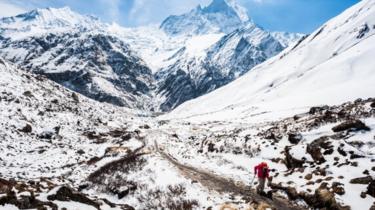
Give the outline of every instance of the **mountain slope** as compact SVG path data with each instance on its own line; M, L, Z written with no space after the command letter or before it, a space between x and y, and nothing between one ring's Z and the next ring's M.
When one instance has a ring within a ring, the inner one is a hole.
M271 35L281 43L284 48L285 46L285 48L294 44L304 37L305 36L307 35L300 33L281 32L271 32Z
M374 61L371 56L375 53L374 45L375 41L374 19L375 15L375 2L367 0L359 3L325 24L319 29L309 36L295 45L288 48L279 55L256 67L251 71L234 82L209 94L181 105L170 116L177 117L200 115L207 113L216 113L208 116L215 118L226 118L245 115L250 116L257 113L279 110L292 109L323 104L333 104L361 97L371 97L374 93L375 76L373 72Z
M66 8L52 9L36 10L11 18L5 18L0 21L0 27L2 31L0 35L0 47L2 56L29 71L45 75L51 79L73 90L99 101L134 108L149 109L153 84L152 72L140 58L131 50L129 46L118 38L105 32L105 26L96 20L89 17L79 15Z
M254 25L247 25L232 32L224 36L212 45L208 45L205 49L200 49L200 51L191 53L190 47L186 47L182 48L170 59L174 59L174 63L156 73L158 84L158 93L160 98L163 98L163 102L160 107L162 111L168 111L176 107L180 104L186 101L205 94L227 84L247 72L253 67L263 62L269 58L275 55L284 49L282 45L268 32ZM203 39L204 40L193 45L202 46L210 42ZM200 36L203 38L208 36L213 40L213 35Z

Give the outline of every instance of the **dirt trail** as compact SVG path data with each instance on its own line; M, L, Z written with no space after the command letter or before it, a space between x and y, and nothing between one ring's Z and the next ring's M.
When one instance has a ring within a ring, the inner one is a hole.
M248 200L259 202L264 202L270 205L278 210L301 210L306 208L299 207L292 204L285 199L274 195L273 200L261 196L256 193L243 183L237 183L233 180L216 175L210 172L201 170L190 166L179 163L176 159L159 148L157 143L155 140L155 147L157 152L165 159L178 168L182 175L192 180L197 181L210 190L214 190L218 192L232 193L233 194L243 196L249 198Z

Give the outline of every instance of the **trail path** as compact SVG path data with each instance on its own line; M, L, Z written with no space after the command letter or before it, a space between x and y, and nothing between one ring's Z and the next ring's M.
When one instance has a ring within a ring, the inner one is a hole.
M241 196L246 197L253 201L260 202L264 202L270 205L278 210L301 210L306 208L299 207L294 205L284 198L274 195L272 200L268 198L259 195L249 188L246 184L239 182L235 182L235 181L225 177L219 176L211 172L198 169L188 165L179 162L173 157L169 154L163 150L159 148L157 141L155 139L154 144L157 153L159 153L162 157L173 165L179 170L181 174L187 178L198 182L208 189L210 190L214 190L221 193L230 193ZM162 135L167 135L167 133L163 131L159 131L164 134Z

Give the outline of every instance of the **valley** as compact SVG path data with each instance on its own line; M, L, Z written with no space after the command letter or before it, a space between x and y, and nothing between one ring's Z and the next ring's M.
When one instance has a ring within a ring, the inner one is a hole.
M213 0L208 6L199 6L184 14L170 16L158 26L127 28L114 24L107 24L94 17L78 14L67 7L58 9L37 9L20 15L0 19L0 210L21 209L82 209L123 210L146 209L199 209L216 210L317 209L350 210L375 209L375 83L374 65L375 1L363 0L327 22L310 35L268 31L254 23L245 10L233 0ZM256 192L258 181L253 167L262 162L268 162L271 178L262 195Z

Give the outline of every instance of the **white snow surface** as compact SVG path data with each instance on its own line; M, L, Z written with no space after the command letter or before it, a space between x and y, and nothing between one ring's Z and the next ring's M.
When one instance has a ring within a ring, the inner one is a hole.
M328 22L297 45L289 47L277 56L254 68L248 73L230 84L202 97L186 102L169 114L167 118L195 117L203 120L212 119L227 119L240 116L247 112L251 115L264 112L288 110L300 110L311 106L325 104L336 104L362 97L363 98L374 96L375 88L375 75L373 71L375 50L374 46L375 42L375 1L366 0L359 3Z

